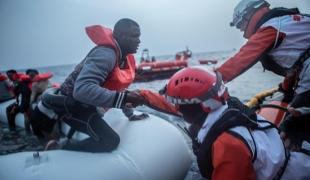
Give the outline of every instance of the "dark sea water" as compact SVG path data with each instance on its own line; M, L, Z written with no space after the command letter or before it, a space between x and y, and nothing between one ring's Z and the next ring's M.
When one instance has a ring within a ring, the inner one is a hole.
M269 89L278 85L282 78L275 75L269 72L263 72L263 69L259 62L255 66L231 82L227 84L231 95L238 97L245 102L257 93L264 90ZM38 140L33 135L27 135L23 129L19 129L16 133L10 133L5 124L0 124L0 138L1 142L0 147L0 155L24 151L31 151L42 150L42 146ZM194 53L193 56L189 61L189 66L205 66L209 68L214 68L214 65L200 65L198 61L200 59L214 59L218 60L217 66L224 62L224 61L235 53L234 51L227 51L225 52ZM63 82L66 77L73 69L75 65L64 65L60 66L37 68L41 72L53 72L54 76L50 81L59 83ZM163 87L167 82L167 80L156 80L151 82L133 83L129 88L130 90L143 88L157 91ZM175 117L169 116L144 107L139 107L139 110L148 112L156 115L168 120L174 124L180 124L184 125L183 121ZM192 166L187 175L185 180L200 179L204 179L199 174L196 162L193 162ZM157 59L173 59L173 56L163 56L161 57L157 57ZM188 141L189 146L191 146L190 141ZM80 61L78 59L76 63Z

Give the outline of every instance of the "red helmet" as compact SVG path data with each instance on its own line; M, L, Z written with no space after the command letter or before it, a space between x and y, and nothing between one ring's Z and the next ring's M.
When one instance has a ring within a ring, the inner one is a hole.
M228 92L222 80L221 74L219 72L215 72L205 69L199 68L189 67L181 70L174 74L171 78L166 86L165 96L168 101L172 103L177 105L188 104L201 104L204 111L209 112L214 110L218 108L225 103L228 96Z

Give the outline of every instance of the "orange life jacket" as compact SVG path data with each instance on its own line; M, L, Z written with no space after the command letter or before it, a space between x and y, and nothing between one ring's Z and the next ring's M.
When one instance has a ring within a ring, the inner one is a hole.
M0 81L3 81L7 79L8 78L4 75L0 74Z
M36 77L32 80L35 82L44 81L49 79L54 75L52 73L48 72L46 73L41 73L35 76Z
M135 77L135 59L133 55L131 54L127 55L127 67L121 69L119 66L118 62L120 61L120 54L119 49L115 40L114 41L112 30L108 28L98 25L93 25L95 26L90 26L86 28L86 32L89 37L95 44L113 48L116 53L117 61L114 68L110 74L108 76L106 80L102 86L110 90L116 90L118 91L126 89L133 81Z
M21 77L25 75L24 73L17 73L13 75L13 81L17 81L21 80Z
M20 82L22 82L26 83L28 88L31 90L32 89L32 85L33 81L31 81L30 76L26 74L22 74L18 77Z

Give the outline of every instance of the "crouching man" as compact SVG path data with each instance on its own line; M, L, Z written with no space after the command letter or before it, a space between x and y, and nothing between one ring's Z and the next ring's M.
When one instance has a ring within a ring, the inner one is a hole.
M194 149L201 174L206 178L215 180L230 179L246 180L253 179L308 179L310 176L310 157L302 152L291 152L286 149L280 137L278 129L272 124L251 110L236 98L229 96L228 91L223 82L220 73L197 68L184 68L172 76L168 83L162 92L170 103L174 104L179 111L183 114L183 118L194 127L197 127L197 131L192 131Z

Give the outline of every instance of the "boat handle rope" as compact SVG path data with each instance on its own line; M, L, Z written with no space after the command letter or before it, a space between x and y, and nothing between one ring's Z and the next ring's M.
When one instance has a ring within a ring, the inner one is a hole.
M263 102L261 101L265 100L263 99L269 96L271 96L276 92L278 91L278 87L277 87L270 89L259 93L257 94L248 101L245 105L251 108L253 108L257 106Z
M262 105L258 105L258 109L267 108L273 108L283 110L283 111L288 112L288 108L278 105L272 104L260 104Z

